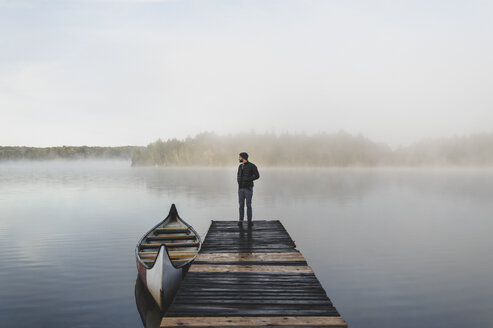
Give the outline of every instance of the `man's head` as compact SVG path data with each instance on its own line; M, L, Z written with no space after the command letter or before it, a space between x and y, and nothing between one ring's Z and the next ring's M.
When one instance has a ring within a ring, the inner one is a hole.
M239 154L239 162L244 163L246 163L248 160L248 154L245 152L243 152Z

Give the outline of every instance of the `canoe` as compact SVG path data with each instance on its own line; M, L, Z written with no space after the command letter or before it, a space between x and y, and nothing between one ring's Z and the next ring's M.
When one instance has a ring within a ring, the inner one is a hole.
M182 280L199 251L201 246L201 240L199 234L179 216L175 205L173 203L167 217L146 233L139 241L135 250L137 268L140 279L147 288L159 307L164 310L171 302Z

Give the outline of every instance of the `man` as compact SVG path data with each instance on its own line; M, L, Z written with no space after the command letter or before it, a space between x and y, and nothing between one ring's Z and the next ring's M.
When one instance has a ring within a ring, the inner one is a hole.
M248 161L248 155L245 151L239 154L239 161L241 164L239 165L237 175L239 203L239 220L238 225L242 225L244 218L244 210L245 202L246 200L247 211L247 215L248 225L251 226L253 225L252 218L252 209L251 205L253 193L253 188L254 184L253 181L259 179L259 173L256 165Z

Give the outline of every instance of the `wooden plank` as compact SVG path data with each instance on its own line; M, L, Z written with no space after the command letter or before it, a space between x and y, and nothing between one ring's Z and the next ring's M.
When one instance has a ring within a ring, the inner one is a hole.
M280 316L258 317L223 316L221 317L164 317L161 323L161 327L237 327L248 326L252 327L273 326L326 326L347 327L347 324L342 317L338 316Z
M180 308L171 312L167 311L166 315L172 317L183 317L189 316L193 317L198 316L246 316L250 317L261 316L338 316L338 313L333 306L326 305L298 304L289 305L285 304L255 304L250 306L243 304L195 304L181 303Z
M329 300L325 299L309 299L305 298L295 299L271 299L273 298L265 299L265 298L225 299L221 294L220 299L204 298L192 297L184 298L182 297L177 300L181 303L186 303L187 305L196 304L200 306L208 302L209 307L211 304L218 305L218 304L227 306L232 305L236 306L241 305L248 307L255 305L265 305L269 306L276 305L300 305L304 306L309 305L325 305L329 306L333 304Z
M313 270L308 266L275 266L253 265L206 265L194 264L190 267L189 272L245 272L260 273L264 272L275 273L313 273Z
M306 266L308 262L304 261L226 261L222 262L208 261L196 261L193 263L202 265L207 264L212 265L216 265L220 263L226 265L246 265L244 264L253 265L260 265L277 266L281 265L290 266Z
M302 254L298 252L282 253L275 253L200 253L196 260L197 261L219 262L242 261L306 261Z

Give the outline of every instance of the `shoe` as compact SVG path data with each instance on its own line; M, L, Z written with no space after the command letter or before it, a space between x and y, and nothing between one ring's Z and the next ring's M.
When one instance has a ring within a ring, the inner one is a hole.
M241 226L243 222L244 221L240 220L238 222L238 226Z
M252 226L255 224L251 221L249 221L248 224L248 226Z

